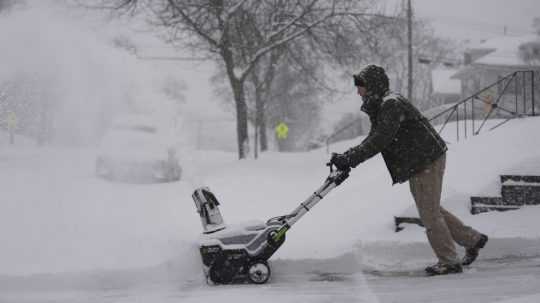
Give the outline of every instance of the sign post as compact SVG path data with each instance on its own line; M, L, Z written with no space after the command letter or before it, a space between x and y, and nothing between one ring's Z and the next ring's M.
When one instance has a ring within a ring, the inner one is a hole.
M10 138L10 144L14 145L14 133L17 126L17 118L15 113L11 111L10 111L7 116L7 126Z

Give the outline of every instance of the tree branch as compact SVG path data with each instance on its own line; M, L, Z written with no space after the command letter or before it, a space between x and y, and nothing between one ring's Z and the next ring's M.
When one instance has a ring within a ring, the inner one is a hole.
M299 37L312 28L324 22L333 17L330 13L329 15L325 16L318 20L306 26L306 27L299 31L274 42L271 44L258 50L242 72L238 77L243 80L260 58L272 50L293 40Z
M176 10L193 31L199 35L209 43L215 47L219 47L219 42L215 40L206 33L202 31L201 25L196 23L184 10L184 8L178 6L174 0L167 0L170 6Z

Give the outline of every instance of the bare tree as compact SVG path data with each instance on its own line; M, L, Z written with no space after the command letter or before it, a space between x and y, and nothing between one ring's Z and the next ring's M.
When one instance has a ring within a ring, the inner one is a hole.
M110 7L125 10L142 9L151 13L153 24L162 26L167 30L169 41L185 46L221 64L226 72L234 98L237 123L238 154L240 159L246 156L244 151L248 144L247 121L247 109L244 85L256 64L273 50L305 36L308 32L333 20L343 18L352 12L365 10L365 1L353 0L333 0L329 1L311 0L267 0L263 1L243 0L109 0ZM239 31L246 19L247 12L258 30L250 32ZM255 32L260 35L258 44L251 43Z
M533 65L538 65L540 62L540 17L536 17L533 22L533 28L539 37L536 41L531 41L524 43L519 46L519 55L522 60L528 64Z
M344 13L347 18L335 18L308 30L305 35L271 51L269 55L258 61L247 79L246 91L248 103L248 109L254 113L247 116L248 120L252 122L255 128L255 156L258 149L258 138L263 152L267 149L267 140L266 129L267 114L274 116L279 115L283 117L290 115L295 115L296 106L272 106L272 103L279 103L289 97L284 95L288 90L283 90L283 87L274 87L273 83L283 77L301 83L288 86L292 92L292 88L301 89L310 88L312 108L318 108L316 103L325 98L314 98L315 95L325 95L327 100L339 91L332 88L329 80L323 71L326 66L332 63L343 66L349 62L351 58L362 52L362 45L356 42L362 39L362 35L355 31L355 23L377 15L372 13L360 13L356 12ZM248 17L242 20L242 26L239 30L244 35L236 35L236 38L246 36L246 44L260 44L263 36L254 25L253 19ZM282 111L267 113L268 110L274 110L285 107L291 111ZM241 53L240 60L246 61L245 53ZM315 129L307 128L307 133L312 134ZM286 64L292 68L279 68L283 64ZM294 127L303 129L303 122ZM254 100L254 107L250 107L250 99ZM273 96L280 96L281 100L277 100ZM369 31L364 35L373 35ZM311 115L311 122L316 115ZM308 105L304 104L304 108Z
M540 17L535 17L533 21L533 27L535 31L539 36L540 34Z
M280 63L277 67L276 74L267 98L265 113L267 119L271 125L277 125L280 121L289 124L289 134L286 140L278 140L278 147L280 151L303 150L316 133L319 125L321 105L326 101L326 93L322 82L322 62L316 60L314 54L309 52L305 45L294 43L288 49Z
M284 53L285 49L283 47L272 50L271 54L259 62L248 79L253 88L253 94L255 106L254 121L253 120L255 131L255 144L254 149L255 157L257 157L258 149L260 143L260 150L264 152L268 150L267 122L266 115L266 109L272 90L272 85L276 76L278 64Z
M286 142L278 142L278 150L289 150L301 148L303 142L293 142L300 138L297 134L303 134L303 138L313 133L314 128L306 127L307 124L317 123L318 115L312 114L310 118L299 113L308 109L318 108L322 101L319 97L323 96L321 87L317 85L316 80L320 78L321 62L314 59L312 54L306 52L307 46L302 43L293 43L276 49L269 55L259 61L253 69L245 84L246 102L248 109L248 120L254 128L255 139L254 146L254 153L256 157L259 150L265 152L268 148L268 130L280 122L295 124L291 128L291 135ZM226 75L224 71L220 71L211 78L216 86L215 92L227 105L234 100L226 86ZM305 93L298 94L299 90Z

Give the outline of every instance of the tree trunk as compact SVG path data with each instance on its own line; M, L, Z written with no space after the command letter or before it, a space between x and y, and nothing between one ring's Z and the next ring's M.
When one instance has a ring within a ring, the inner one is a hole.
M244 79L238 79L234 72L234 62L233 55L229 48L228 43L224 42L225 46L221 50L221 54L224 61L228 78L232 89L235 102L237 129L237 138L238 156L240 160L246 158L246 150L249 149L247 113L247 106L245 98L244 85Z
M259 138L258 135L258 128L257 124L255 124L254 135L254 158L257 159L258 157L258 148L259 150L258 143Z
M249 147L248 143L247 114L247 107L245 99L245 95L242 83L234 78L231 82L233 89L236 107L237 136L238 152L239 159L243 159L246 158L246 151Z
M284 47L280 47L272 52L269 59L269 64L266 71L263 84L264 89L260 94L260 103L257 99L256 108L256 114L259 128L260 146L261 151L263 152L268 150L268 142L266 122L266 103L269 102L269 99L272 92L272 84L274 81L277 66L280 59L285 52Z
M258 157L259 140L260 120L259 108L261 101L261 95L260 88L257 84L255 87L255 105L256 109L254 125L254 156L256 160ZM253 78L257 78L254 75Z
M244 92L244 87L242 83L236 79L231 79L231 85L233 90L234 100L236 107L236 134L238 146L238 159L242 159L246 158L247 149L249 148L248 142L249 142L247 127L247 111L246 98Z
M264 99L262 95L263 93L261 90L260 86L257 86L255 90L255 105L256 109L255 120L255 126L257 131L257 135L260 141L260 150L265 152L268 148L266 132L264 105Z
M266 121L264 109L264 105L263 108L263 113L261 117L261 119L259 123L259 130L260 146L260 150L263 152L268 150L268 139L267 134Z

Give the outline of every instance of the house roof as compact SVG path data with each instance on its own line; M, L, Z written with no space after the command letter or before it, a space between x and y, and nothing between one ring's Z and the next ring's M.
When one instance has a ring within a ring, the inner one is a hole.
M501 36L486 40L478 44L469 47L468 50L482 49L491 50L493 51L479 58L472 63L472 65L487 65L521 67L531 66L531 64L522 60L519 55L519 46L523 43L540 40L540 37L536 35L525 35L521 36Z
M463 79L470 76L472 74L478 72L471 66L465 66L460 69L449 78L454 79Z
M455 69L440 68L438 69L433 69L432 74L433 92L441 94L461 94L461 81L451 78L458 71Z

